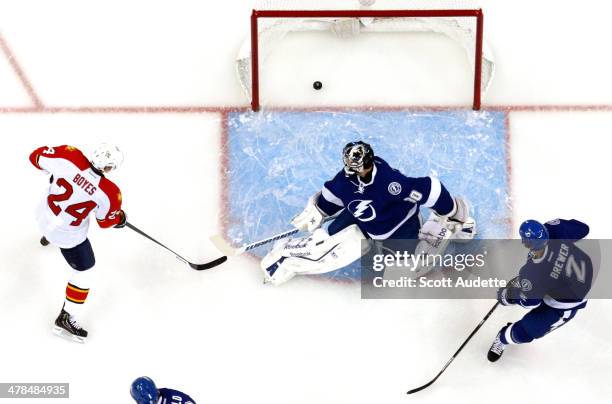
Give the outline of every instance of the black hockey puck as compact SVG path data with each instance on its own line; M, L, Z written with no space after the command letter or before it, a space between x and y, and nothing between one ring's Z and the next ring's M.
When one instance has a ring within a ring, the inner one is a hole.
M320 90L322 87L322 83L319 81L315 81L313 84L313 88L316 90Z

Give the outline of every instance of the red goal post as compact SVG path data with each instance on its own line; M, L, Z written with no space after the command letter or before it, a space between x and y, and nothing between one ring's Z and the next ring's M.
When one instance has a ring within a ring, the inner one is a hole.
M251 106L253 111L258 111L260 107L259 66L259 18L295 19L358 18L434 18L438 17L453 18L461 18L470 17L476 20L474 35L475 39L473 68L474 72L473 95L472 109L479 110L481 106L482 82L483 42L483 14L482 9L424 9L372 10L354 10L253 10L251 17L250 59L250 78Z

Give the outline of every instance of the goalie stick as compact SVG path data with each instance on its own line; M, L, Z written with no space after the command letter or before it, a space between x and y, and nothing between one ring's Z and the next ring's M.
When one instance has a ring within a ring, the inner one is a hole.
M173 253L177 259L187 264L192 268L199 271L209 269L217 266L222 264L227 260L227 256L223 256L211 261L201 264L197 264L190 262L166 246L153 238L128 222L126 222L126 227L127 227L139 234L159 245L165 249Z
M256 248L281 239L289 237L300 232L301 230L297 228L293 228L293 229L280 233L264 239L243 245L239 247L232 247L221 234L218 234L210 237L211 242L224 254L227 256L237 256ZM321 225L335 219L339 214L340 213L326 217L321 221Z
M482 326L485 322L499 305L499 302L496 302L495 304L463 343L451 358L447 362L442 369L432 380L425 384L417 388L408 391L407 394L412 394L420 391L428 387L434 383L442 374L463 349L464 347Z
M272 236L267 238L237 247L233 247L226 241L222 235L218 234L211 237L210 239L213 243L221 252L227 256L235 256L240 255L248 251L281 239L292 236L300 231L299 229L295 228Z

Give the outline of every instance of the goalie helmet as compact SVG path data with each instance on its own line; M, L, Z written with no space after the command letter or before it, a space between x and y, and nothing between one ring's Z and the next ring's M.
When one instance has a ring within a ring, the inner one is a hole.
M96 147L96 148L93 152L90 160L92 165L97 169L103 172L107 173L118 168L122 164L124 157L122 153L117 146L107 144L103 143Z
M523 244L531 250L535 250L535 251L543 249L546 245L549 239L549 234L545 226L541 223L535 220L527 220L521 224L519 231Z
M373 163L374 153L370 145L362 141L348 143L343 150L343 156L344 170L347 175L358 174L371 167Z
M132 383L130 391L132 398L139 404L156 404L158 399L159 393L155 384L149 377L139 377Z

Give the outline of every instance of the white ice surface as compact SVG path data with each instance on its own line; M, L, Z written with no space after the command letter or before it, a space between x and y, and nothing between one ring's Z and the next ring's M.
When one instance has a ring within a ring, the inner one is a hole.
M575 112L568 113L511 113L510 123L511 145L513 152L513 167L512 184L514 196L515 218L536 217L580 217L591 226L590 238L610 238L612 221L606 215L608 201L612 200L612 191L607 184L610 171L610 138L612 126L612 112ZM516 231L521 221L515 221Z
M18 76L13 69L8 59L3 55L0 59L0 90L0 107L5 106L15 107L16 106L25 106L23 107L31 106L31 101Z
M33 210L45 186L45 178L27 163L27 154L38 145L68 143L87 147L101 139L116 141L126 152L126 164L114 177L124 191L125 207L133 223L196 261L217 255L206 238L219 230L220 116L215 114L1 114L2 152L1 167L3 224L0 248L0 343L2 350L0 382L70 381L72 404L129 403L128 387L132 378L147 373L162 385L185 390L200 403L400 403L408 400L419 403L550 402L607 402L611 396L612 348L609 339L609 301L593 301L571 324L538 342L509 350L500 364L489 365L483 357L498 327L520 316L521 309L499 309L434 387L408 399L403 393L433 376L493 303L486 301L360 301L358 287L299 278L279 289L263 287L255 262L240 257L217 269L197 274L148 241L126 229L101 231L92 227L91 237L97 256L97 277L83 321L92 336L83 347L57 339L49 330L62 302L67 267L57 251L39 248ZM112 105L247 105L234 75L233 58L248 29L249 8L241 2L110 1L98 4L76 1L48 1L0 2L0 30L44 102L50 106ZM612 104L609 7L597 2L519 1L484 1L486 35L496 54L498 70L486 102L490 104ZM596 237L610 237L608 154L612 124L609 113L512 112L511 122L515 218L571 216L588 221ZM413 103L415 95L393 90L398 75L373 70L374 79L363 81L364 67L343 73L356 84L335 83L339 62L329 58L329 48L316 77L325 82L326 93L288 89L270 84L270 95L278 95L277 105L356 104L370 96L381 103ZM1 105L24 106L24 92L4 61L0 63ZM451 83L456 94L422 88L418 104L464 100L463 83ZM412 75L418 67L412 54L397 54L397 74ZM270 68L281 75L294 60L293 55ZM534 172L546 175L545 186L534 179ZM447 63L461 62L458 51ZM542 157L546 167L532 167ZM305 89L313 78L304 74ZM289 39L307 44L309 38ZM440 78L429 78L434 88Z
M233 64L238 48L249 32L250 1L209 3L197 0L176 2L135 0L131 1L110 0L100 4L75 0L23 0L18 2L0 2L0 31L6 38L45 102L52 104L71 105L130 104L161 104L248 105L236 79ZM598 0L576 2L547 0L518 0L514 1L482 0L485 17L485 34L493 49L497 62L497 72L490 91L484 100L488 105L523 104L576 104L611 103L610 78L612 55L607 50L612 33L609 17L612 6ZM351 64L346 60L336 61L317 78L327 84L325 98L319 93L299 90L310 87L315 69L296 77L295 87L286 89L289 94L299 93L292 103L317 104L333 99L343 104L353 104L353 97L347 97L346 88L350 87L359 98L370 92L371 101L383 103L388 96L377 87L405 81L414 76L425 91L420 95L419 104L450 103L447 88L439 86L440 70L447 67L451 74L471 79L467 61L449 59L446 66L431 66L433 74L428 78L420 73L423 66L410 61L423 58L438 62L437 47L428 53L414 44L412 38L406 38L407 48L395 49L388 66L382 71L372 69L371 76L344 71L346 82L330 82L338 73L328 71ZM322 43L304 58L287 57L274 67L294 72L300 62L315 63L317 52L327 57L326 44ZM406 103L412 103L411 86L388 97L389 103L397 103L403 91ZM363 66L352 66L358 72L369 70ZM288 99L280 97L275 103L281 104ZM466 96L462 91L456 97Z

